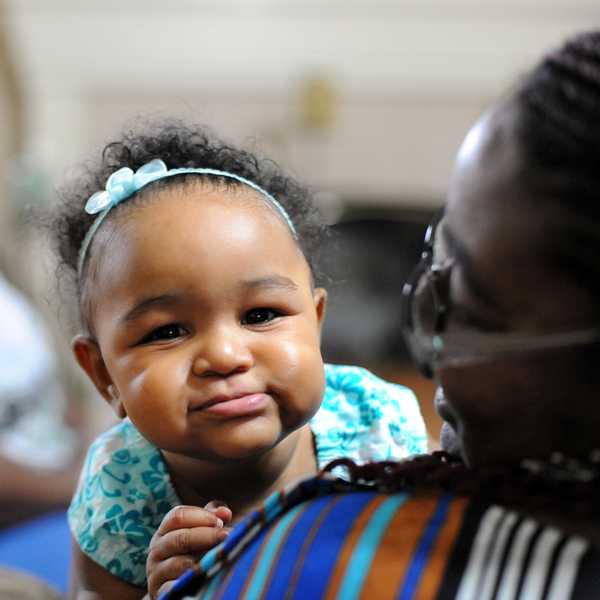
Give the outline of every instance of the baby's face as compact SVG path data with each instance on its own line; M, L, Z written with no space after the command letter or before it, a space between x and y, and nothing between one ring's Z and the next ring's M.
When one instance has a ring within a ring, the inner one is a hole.
M108 244L100 250L97 276L92 284L93 326L112 389L99 389L106 397L112 395L144 436L162 449L192 457L219 460L239 459L263 453L314 415L322 399L324 384L323 364L320 352L320 326L325 304L325 292L311 288L311 270L284 223L252 190L225 191L200 186L159 192L156 198L116 219Z

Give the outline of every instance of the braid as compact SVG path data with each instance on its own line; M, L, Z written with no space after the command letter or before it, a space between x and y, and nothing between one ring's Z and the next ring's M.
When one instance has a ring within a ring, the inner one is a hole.
M600 159L600 31L574 37L561 48L547 55L538 67L534 69L522 83L515 96L520 112L519 134L529 167L534 165L543 175L552 175L552 185L558 185L560 200L568 203L577 202L579 208L594 212L598 210L597 193L600 177L598 167Z
M600 517L600 469L597 462L583 462L559 457L550 462L534 461L525 461L518 467L501 465L476 468L468 468L459 460L444 452L435 452L430 455L417 456L401 462L390 461L357 465L352 460L344 458L338 459L326 466L325 471L331 471L340 467L344 468L353 484L375 486L378 491L390 493L405 491L414 492L450 492L520 509L545 510L559 514L565 512L582 516Z
M546 211L550 203L564 215L544 248L547 260L556 268L584 287L596 297L600 297L600 210L600 31L575 36L560 48L550 53L524 79L509 100L509 105L516 108L515 134L522 155L519 175L523 185L531 191L530 197L539 211Z

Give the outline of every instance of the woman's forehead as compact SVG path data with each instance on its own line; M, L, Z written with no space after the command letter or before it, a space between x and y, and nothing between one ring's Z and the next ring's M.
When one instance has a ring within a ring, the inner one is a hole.
M548 199L541 196L528 185L524 178L527 168L526 160L521 150L517 130L517 116L515 107L501 105L485 115L476 123L467 136L461 148L450 184L446 209L446 221L456 237L463 239L468 246L470 237L509 236L517 242L524 238L534 239L543 232L548 216L556 210Z

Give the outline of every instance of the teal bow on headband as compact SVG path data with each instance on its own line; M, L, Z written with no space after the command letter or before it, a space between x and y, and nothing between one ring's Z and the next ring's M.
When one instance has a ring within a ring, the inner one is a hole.
M137 191L149 183L164 177L169 173L165 163L159 159L154 159L141 167L135 172L128 167L124 167L111 174L106 183L105 190L94 193L88 200L85 206L85 211L89 214L96 214L102 211L113 207L131 196Z
M243 177L230 172L207 168L177 168L169 170L164 162L160 159L154 159L140 167L137 171L124 167L116 171L109 176L105 185L105 189L94 193L87 201L84 209L89 214L98 216L89 229L85 236L80 249L78 261L78 276L81 276L87 252L94 236L111 209L131 197L138 191L153 181L173 176L193 173L223 177L237 181L257 191L282 218L287 225L295 240L297 236L295 228L289 216L283 207L271 194L255 183Z

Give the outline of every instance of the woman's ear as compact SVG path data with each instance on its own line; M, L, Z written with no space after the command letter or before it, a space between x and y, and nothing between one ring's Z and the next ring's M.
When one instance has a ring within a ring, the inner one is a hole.
M326 311L327 297L327 293L326 289L322 288L315 288L313 294L315 305L318 326L319 330L319 334L321 333Z
M118 390L112 381L105 364L99 347L97 343L89 337L84 335L78 335L73 338L71 346L77 362L93 383L98 391L111 407L115 413L119 418L123 418L127 416L125 409L120 399Z

